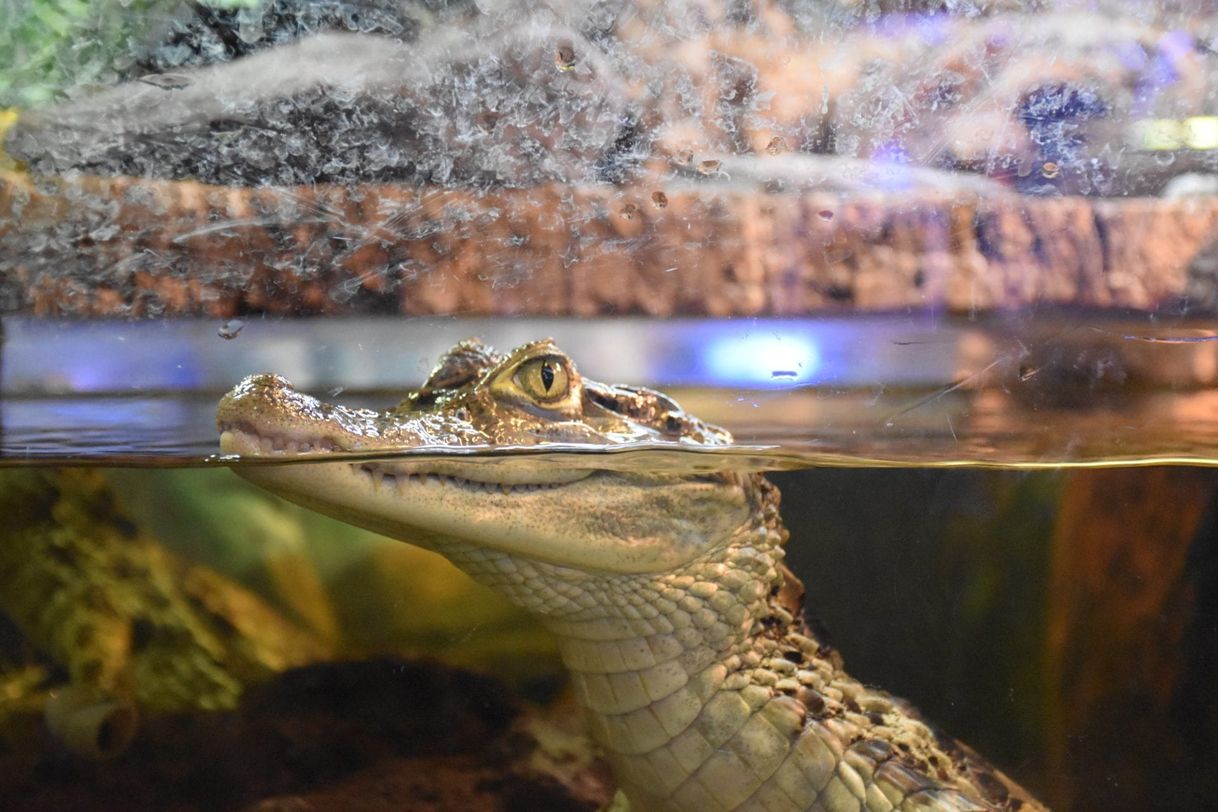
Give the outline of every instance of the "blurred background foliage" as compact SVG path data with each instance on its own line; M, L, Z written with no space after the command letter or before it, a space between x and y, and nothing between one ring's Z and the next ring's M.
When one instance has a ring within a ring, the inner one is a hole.
M114 84L118 77L130 69L145 42L154 41L156 32L195 8L226 10L258 7L260 0L79 0L0 0L0 108L37 106L60 97L68 87L86 91L95 86Z

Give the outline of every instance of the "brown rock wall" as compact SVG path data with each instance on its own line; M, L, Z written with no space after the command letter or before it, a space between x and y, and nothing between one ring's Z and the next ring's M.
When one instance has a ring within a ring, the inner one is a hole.
M0 302L3 312L82 316L396 313L413 314L522 315L750 316L933 309L963 313L1044 305L1153 310L1178 305L1190 285L1190 265L1214 240L1218 200L1205 198L1105 200L913 193L883 196L752 190L730 185L675 182L626 188L550 186L483 193L393 186L246 188L123 178L38 179L11 174L0 178Z

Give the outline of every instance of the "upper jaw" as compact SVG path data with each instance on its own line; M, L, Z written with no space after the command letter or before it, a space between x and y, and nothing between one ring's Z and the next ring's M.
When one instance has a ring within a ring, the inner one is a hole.
M444 443L438 443L434 421L397 416L388 424L383 414L365 409L357 409L326 403L293 388L287 380L275 375L264 374L248 376L223 397L217 409L216 420L221 436L220 446L224 453L255 457L296 455L306 453L394 451L427 446L452 444L452 437L446 434Z
M367 460L351 464L378 481L385 479L416 484L428 476L450 480L507 487L563 485L589 477L591 470L542 463L528 457L481 460L451 454L457 432L437 433L435 420L412 420L409 416L393 415L391 425L386 423L386 415L328 404L295 390L285 379L272 375L248 376L222 399L217 411L221 453L259 459L308 455L315 459L336 452L357 453L404 451L437 447L437 455L416 461L405 458ZM436 459L442 453L450 453L450 459Z
M296 390L283 377L266 374L248 376L223 397L217 409L216 420L221 435L220 443L223 453L247 456L273 456L306 453L361 450L361 440L375 436L372 426L375 413L330 405Z

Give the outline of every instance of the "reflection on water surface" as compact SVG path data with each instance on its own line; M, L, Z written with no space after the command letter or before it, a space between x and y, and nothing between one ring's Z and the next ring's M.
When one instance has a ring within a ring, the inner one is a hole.
M686 410L733 433L739 445L724 449L696 449L641 445L637 447L493 448L468 448L458 452L496 459L515 455L544 456L549 464L582 466L588 463L572 456L596 455L598 467L773 470L825 466L904 467L979 466L1020 468L1168 464L1218 465L1218 392L1157 393L1125 398L1121 403L1088 410L1031 410L1003 391L952 392L918 404L918 396L899 392L878 398L869 393L794 391L780 393L668 388ZM162 393L155 396L100 396L9 399L0 404L0 464L76 464L133 466L266 465L268 461L220 457L213 411L221 393ZM384 408L396 402L395 395L338 397L346 405ZM417 449L398 453L352 454L348 458L453 454L447 449Z
M223 340L209 321L96 323L7 321L0 393L0 461L13 464L53 461L121 465L192 465L220 463L213 410L221 394L247 373L275 371L323 399L384 410L421 381L439 353L461 338L477 334L502 350L550 334L594 380L655 386L675 396L687 411L731 430L741 448L685 455L648 454L612 464L782 468L828 465L981 465L1022 467L1164 463L1214 464L1218 459L1218 343L1206 327L1155 328L1125 323L1071 324L1069 320L974 324L897 317L884 319L703 321L439 320L351 320L252 322L234 340Z

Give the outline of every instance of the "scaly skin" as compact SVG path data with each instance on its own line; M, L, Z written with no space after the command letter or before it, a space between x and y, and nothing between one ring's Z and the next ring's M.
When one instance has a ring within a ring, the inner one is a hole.
M555 634L594 738L606 751L624 793L635 810L823 810L827 812L1044 809L1024 791L969 750L928 727L907 705L846 675L837 654L815 638L801 618L802 587L782 564L786 533L778 515L778 491L759 474L659 474L606 470L584 456L568 467L527 457L489 462L454 455L426 460L386 459L325 463L324 454L439 446L451 451L488 444L543 446L567 441L613 445L634 439L713 447L731 442L727 433L691 417L661 393L585 381L554 344L542 340L503 357L473 341L449 351L423 387L387 413L359 411L319 403L273 375L249 377L224 398L217 413L225 452L255 455L318 453L319 465L244 466L239 473L303 505L438 551L479 581L497 589L534 614Z

